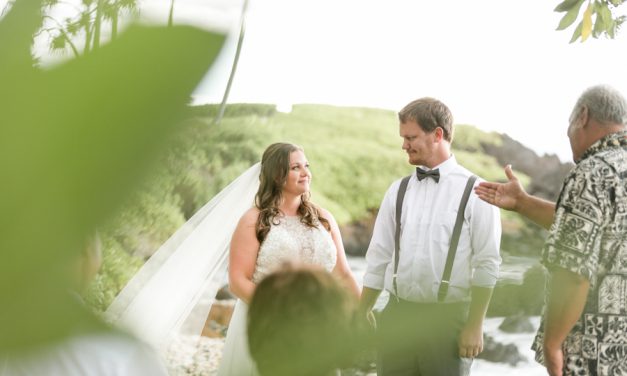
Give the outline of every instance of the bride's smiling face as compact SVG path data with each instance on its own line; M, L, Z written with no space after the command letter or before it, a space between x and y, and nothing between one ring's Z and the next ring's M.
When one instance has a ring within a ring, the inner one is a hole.
M304 153L300 150L297 150L290 153L289 162L289 168L283 188L284 192L296 195L300 195L304 193L309 192L312 175L309 169L309 164Z

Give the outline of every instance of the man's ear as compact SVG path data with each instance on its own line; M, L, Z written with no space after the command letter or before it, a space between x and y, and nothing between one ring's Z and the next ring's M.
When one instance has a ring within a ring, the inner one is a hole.
M584 128L588 125L589 121L590 118L589 113L587 106L583 106L578 117L578 119L580 122L582 128Z
M434 131L436 142L441 142L444 138L444 132L443 128L439 127L436 127Z

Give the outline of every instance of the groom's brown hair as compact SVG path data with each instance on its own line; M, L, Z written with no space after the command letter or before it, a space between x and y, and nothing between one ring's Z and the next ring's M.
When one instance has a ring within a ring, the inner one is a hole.
M447 142L452 142L454 132L453 123L453 117L449 108L442 102L434 98L424 97L413 101L406 105L398 114L399 121L404 124L409 121L414 121L427 133L431 133L438 127L443 130L444 138Z

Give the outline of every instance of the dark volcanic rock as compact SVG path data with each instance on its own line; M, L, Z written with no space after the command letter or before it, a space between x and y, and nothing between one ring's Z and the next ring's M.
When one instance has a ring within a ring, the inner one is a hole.
M477 357L491 362L504 363L514 366L520 362L526 361L525 359L520 353L516 345L514 344L502 344L496 341L490 336L484 335L484 351Z
M377 210L375 209L370 212L367 218L344 225L339 228L342 234L343 244L347 255L356 256L363 256L366 252L371 238L375 220L376 218Z
M238 298L230 291L230 290L228 285L226 285L221 288L218 291L216 295L216 299L219 300L233 300Z
M500 325L499 328L502 331L508 333L531 333L535 331L534 327L529 318L529 317L522 314L518 314L506 317Z
M487 313L488 317L504 316L506 317L518 315L540 315L544 304L544 289L546 278L545 270L542 265L538 264L528 269L524 274L522 284L497 284L494 290Z
M515 170L523 172L531 178L531 183L527 189L528 193L542 197L551 200L556 200L565 177L574 165L571 163L562 163L560 159L555 155L549 155L539 156L533 151L507 135L502 134L502 145L486 144L482 145L485 153L496 158L501 165L511 164Z

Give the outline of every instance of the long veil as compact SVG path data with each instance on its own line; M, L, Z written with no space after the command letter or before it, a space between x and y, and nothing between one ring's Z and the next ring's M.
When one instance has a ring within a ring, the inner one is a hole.
M218 289L223 284L227 267L230 238L242 214L253 205L254 196L259 184L260 163L256 163L225 188L203 207L166 241L143 266L114 300L105 313L105 318L110 322L128 330L157 349L165 351L177 334L200 334Z

